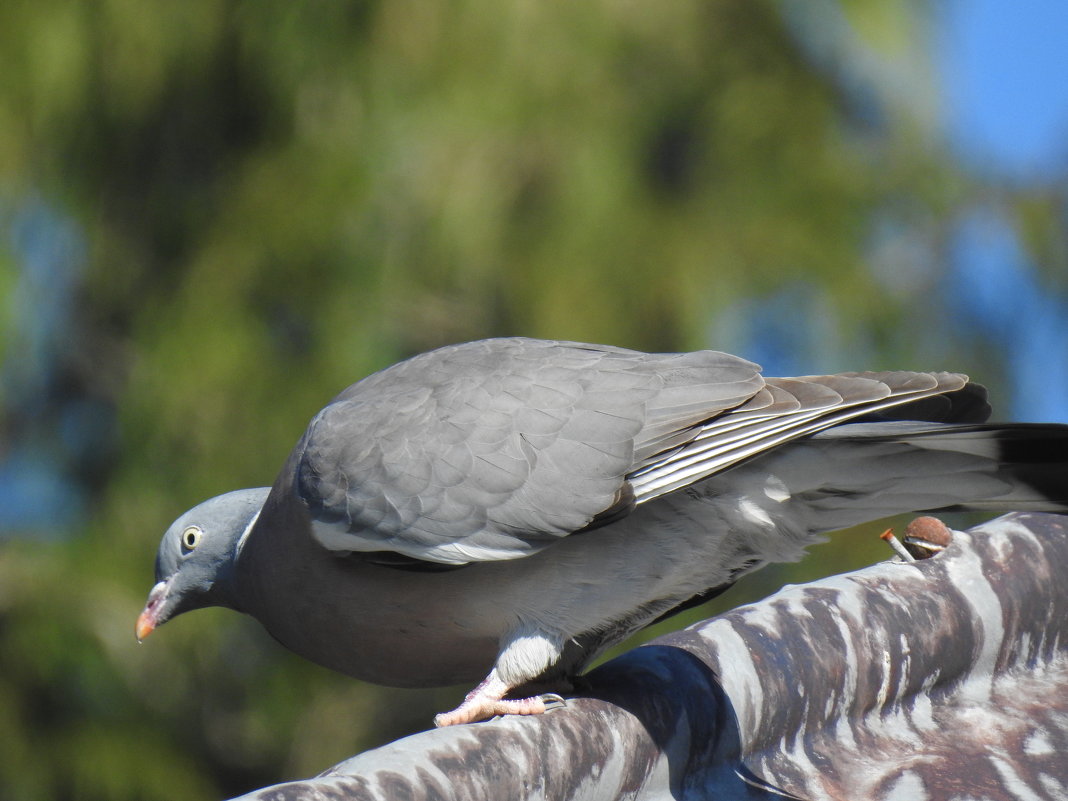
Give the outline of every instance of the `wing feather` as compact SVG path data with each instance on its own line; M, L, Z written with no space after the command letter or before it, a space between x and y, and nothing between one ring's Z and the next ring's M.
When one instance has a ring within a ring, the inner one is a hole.
M959 374L882 373L821 376L810 376L799 379L768 379L769 388L787 391L796 403L786 398L755 413L744 409L725 415L703 427L692 444L641 467L629 477L638 503L642 503L700 480L787 441L811 434L856 418L914 402L918 395L958 391L967 384L967 377Z
M756 365L739 358L711 351L683 354L648 354L611 347L505 338L454 346L418 356L375 374L345 390L313 421L299 447L294 485L311 513L313 534L328 548L341 551L390 550L418 558L450 563L521 556L584 527L631 495L625 489L626 477L641 459L694 438L695 425L748 400L765 385Z
M345 390L313 420L293 457L293 485L312 517L312 533L324 547L338 551L391 551L422 560L453 564L522 557L585 527L613 519L634 507L728 468L787 441L848 421L964 388L966 377L945 373L882 372L764 379L755 364L720 352L648 354L611 347L527 339L497 339L448 347L417 356L366 378Z

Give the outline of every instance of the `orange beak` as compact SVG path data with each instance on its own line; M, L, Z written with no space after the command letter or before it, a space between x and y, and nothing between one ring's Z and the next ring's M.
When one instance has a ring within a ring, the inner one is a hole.
M135 628L135 635L138 642L142 642L146 637L154 631L156 624L147 608L138 617Z
M145 606L138 618L135 627L135 635L138 642L142 642L147 636L153 632L159 623L159 617L169 586L170 581L163 581L156 584L150 592Z

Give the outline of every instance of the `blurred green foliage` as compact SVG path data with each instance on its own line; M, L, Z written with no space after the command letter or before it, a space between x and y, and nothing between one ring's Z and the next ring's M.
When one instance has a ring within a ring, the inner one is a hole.
M429 725L433 712L456 702L459 690L399 691L368 687L302 662L271 642L253 622L216 610L179 618L138 649L131 630L150 583L157 538L173 517L203 498L237 487L267 485L311 416L344 385L403 356L443 343L492 335L525 334L661 349L707 348L711 322L734 302L794 284L816 287L830 298L838 338L875 343L873 367L907 364L923 332L901 331L903 315L938 279L927 275L911 294L893 293L868 268L873 218L888 211L936 251L958 204L986 190L958 172L932 136L931 93L898 97L900 72L925 87L922 3L872 0L802 6L765 0L606 1L212 0L144 4L125 0L9 0L0 7L0 196L6 209L25 197L38 197L82 225L90 254L63 363L72 390L105 399L117 413L118 447L80 478L93 490L90 514L68 538L45 543L29 538L0 545L0 797L24 800L213 798L320 770L348 755ZM730 604L794 581L888 555L869 537L839 538L803 567L770 572L722 601ZM862 60L804 33L821 26L820 13L838 22ZM1037 195L1024 208L1040 250L1047 207ZM8 252L0 256L0 290L11 286L18 266Z

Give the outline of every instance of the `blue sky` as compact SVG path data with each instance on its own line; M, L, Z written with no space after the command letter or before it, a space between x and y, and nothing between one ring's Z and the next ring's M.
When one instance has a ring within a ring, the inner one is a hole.
M1068 163L1068 3L1063 0L949 0L937 6L935 54L943 80L947 130L962 156L978 169L990 170L1012 179L1043 179L1052 173L1064 177Z
M1020 0L1010 3L987 0L951 0L939 7L935 36L935 57L943 82L943 111L946 134L966 165L985 176L1014 183L1060 184L1063 199L1068 175L1068 3L1057 0ZM994 209L978 209L961 224L954 249L953 290L959 313L970 314L976 337L984 332L1006 351L1013 390L1011 417L1018 420L1068 422L1068 300L1063 293L1068 275L1052 281L1031 263L1009 223Z

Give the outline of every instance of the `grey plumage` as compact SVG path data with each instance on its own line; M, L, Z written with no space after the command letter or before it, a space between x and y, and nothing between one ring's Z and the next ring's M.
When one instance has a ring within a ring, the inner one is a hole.
M442 721L450 724L504 711L540 711L482 704L535 680L564 684L602 649L700 594L727 586L742 574L769 562L795 559L820 533L898 512L957 508L1068 509L1068 426L986 426L985 392L959 374L893 372L764 379L755 364L723 353L646 354L612 347L523 339L497 339L446 347L397 364L349 387L316 416L271 487L220 496L182 515L164 536L157 565L157 584L137 627L141 637L176 614L199 606L224 605L255 616L282 644L321 664L370 681L403 686L440 685L488 677L479 696ZM180 541L191 526L204 533L192 549Z
M521 557L579 529L621 501L622 477L644 466L659 453L694 437L692 426L714 414L738 406L760 391L763 383L754 364L717 352L665 355L528 340L492 340L426 353L367 378L344 391L314 419L303 441L296 479L298 491L312 512L314 533L330 549L358 551L389 550L428 560L454 564Z

